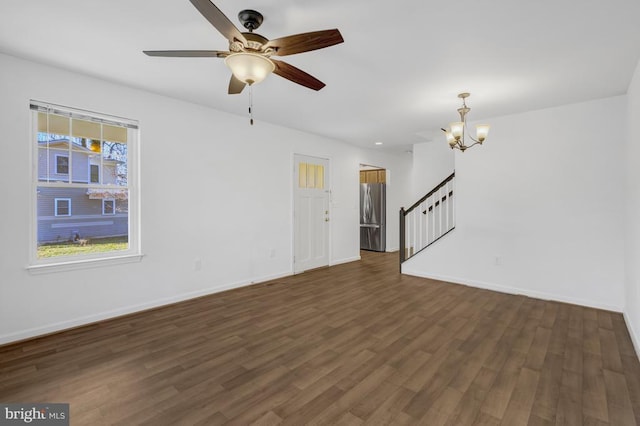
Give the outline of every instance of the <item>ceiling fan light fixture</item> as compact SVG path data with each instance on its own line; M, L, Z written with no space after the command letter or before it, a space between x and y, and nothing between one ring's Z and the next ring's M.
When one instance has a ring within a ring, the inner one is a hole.
M265 56L257 54L245 52L240 52L229 55L225 59L225 63L230 69L236 78L249 85L259 83L275 70L275 64Z

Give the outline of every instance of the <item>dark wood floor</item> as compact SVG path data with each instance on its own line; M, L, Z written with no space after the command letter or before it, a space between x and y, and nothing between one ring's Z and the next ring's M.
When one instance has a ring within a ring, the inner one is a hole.
M363 260L194 300L0 348L0 402L70 402L73 425L124 425L307 424L550 425L640 425L640 367L621 314L504 294L397 274L397 255L362 252Z

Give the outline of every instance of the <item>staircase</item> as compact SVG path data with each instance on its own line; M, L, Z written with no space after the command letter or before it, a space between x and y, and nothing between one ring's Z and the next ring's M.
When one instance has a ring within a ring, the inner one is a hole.
M455 172L454 172L408 209L400 208L400 265L444 236L455 228L454 200Z

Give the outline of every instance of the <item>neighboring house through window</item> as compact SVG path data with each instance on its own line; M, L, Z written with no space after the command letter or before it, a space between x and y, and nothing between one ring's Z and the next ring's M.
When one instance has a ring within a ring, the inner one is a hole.
M138 127L136 121L60 106L32 101L34 160L33 190L35 201L31 266L37 268L77 261L96 259L139 257L138 225L137 160Z

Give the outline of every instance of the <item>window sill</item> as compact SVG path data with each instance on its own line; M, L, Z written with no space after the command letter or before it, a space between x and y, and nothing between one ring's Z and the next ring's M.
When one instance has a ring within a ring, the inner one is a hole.
M111 257L76 260L56 263L31 265L26 268L31 274L40 274L71 271L80 269L84 269L130 263L140 262L144 256L143 254L132 254L128 255L114 256Z

